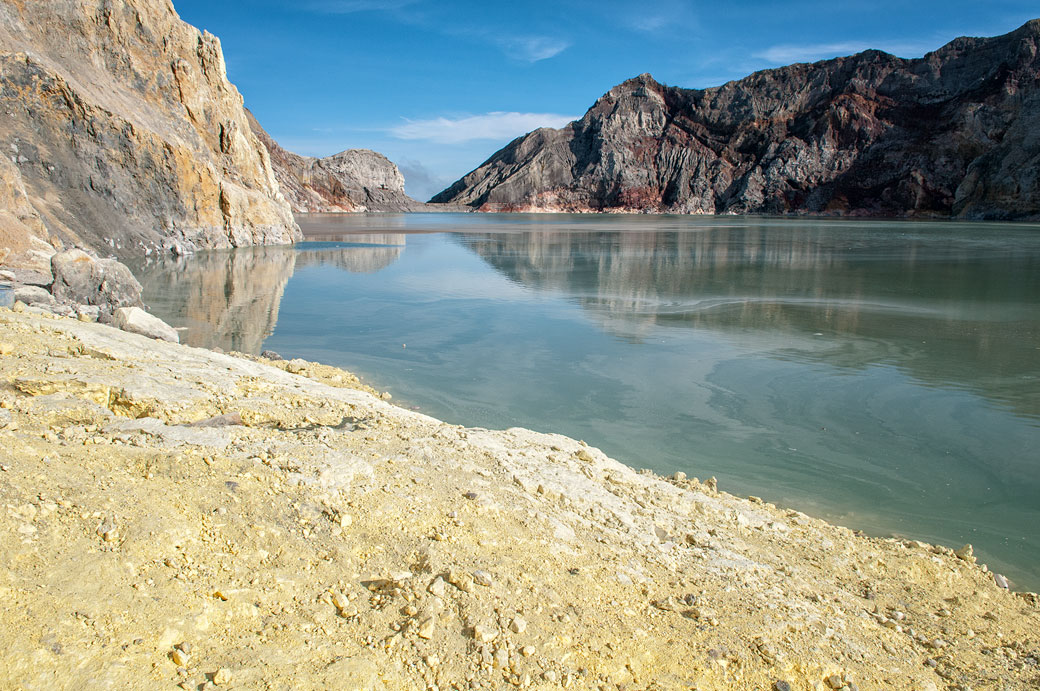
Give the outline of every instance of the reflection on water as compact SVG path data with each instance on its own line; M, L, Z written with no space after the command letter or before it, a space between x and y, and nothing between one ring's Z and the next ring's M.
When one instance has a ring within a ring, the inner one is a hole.
M886 239L856 233L854 229L807 228L788 233L754 227L696 232L465 234L455 238L509 277L526 286L576 301L610 332L638 341L662 326L718 330L750 343L766 337L778 357L820 361L834 367L861 369L882 364L895 365L923 381L945 386L965 387L1014 407L1020 413L1040 418L1040 380L1026 375L1037 361L1040 330L1037 299L1040 294L1040 256L1019 252L1017 246L963 238L951 243L948 234L904 234Z
M142 284L144 297L150 308L170 323L181 329L181 342L193 346L256 354L261 352L264 341L274 331L285 286L295 271L306 267L326 265L354 273L374 273L394 263L400 256L406 242L405 234L354 234L345 239L341 234L327 234L293 248L279 247L254 247L231 251L204 252L192 257L173 257L160 261L148 261L132 268Z
M146 304L171 325L181 328L181 342L192 346L259 353L265 340L274 330L284 289L295 269L296 255L293 251L277 247L258 247L229 252L209 252L131 267L141 283Z
M188 327L188 343L257 352L262 348L352 368L424 411L452 422L493 427L520 425L585 439L631 465L719 478L724 490L757 495L877 534L900 533L956 546L971 541L987 561L1026 587L1040 588L1040 461L1040 227L1023 225L597 216L442 214L300 217L308 242L293 248L216 252L142 270L147 302L171 324Z
M297 267L326 264L339 267L354 273L374 273L392 264L400 258L406 244L406 234L359 234L347 236L340 234L320 234L307 237L308 242L297 247Z

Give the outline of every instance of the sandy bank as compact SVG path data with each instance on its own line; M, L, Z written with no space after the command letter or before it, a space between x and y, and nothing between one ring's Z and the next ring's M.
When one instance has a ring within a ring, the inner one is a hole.
M1036 688L1040 685L1040 611L1036 597L1004 591L983 567L922 543L865 538L790 510L728 495L707 484L639 473L572 439L520 430L465 429L393 406L340 370L303 362L271 363L155 341L96 324L0 310L0 688L194 688L217 681L220 688L460 689L465 688L601 689Z

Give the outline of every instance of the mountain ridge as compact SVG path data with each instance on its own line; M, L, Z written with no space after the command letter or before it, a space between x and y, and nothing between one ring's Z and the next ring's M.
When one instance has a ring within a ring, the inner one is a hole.
M317 158L299 155L284 148L262 127L252 112L247 109L247 116L251 129L268 151L279 187L295 213L333 213L375 211L407 212L423 210L426 205L406 195L404 189L404 178L397 166L383 155L368 149L348 149L327 157Z
M463 203L484 211L632 211L678 213L802 213L850 215L1031 219L1040 216L1040 184L1035 173L1040 161L1040 89L1040 20L1033 20L1008 34L992 38L961 37L920 58L904 59L874 49L840 58L768 69L708 90L665 86L646 73L620 83L598 99L581 118L560 129L543 128L518 138L430 201Z

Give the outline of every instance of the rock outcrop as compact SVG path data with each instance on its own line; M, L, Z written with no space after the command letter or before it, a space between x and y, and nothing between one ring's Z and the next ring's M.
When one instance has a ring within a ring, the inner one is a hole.
M284 149L262 128L251 112L246 112L253 131L268 150L276 178L285 197L297 213L329 213L379 211L403 212L422 210L426 205L411 198L404 191L404 178L397 166L381 154L367 149L352 149L324 158L304 157Z
M289 206L279 192L267 151L252 133L238 91L227 80L219 39L181 22L169 0L64 0L44 3L9 0L0 4L0 243L11 250L8 263L46 266L55 246L76 245L126 258L156 248L212 248L293 242L299 233Z
M633 211L681 213L821 213L841 215L899 215L1026 220L1040 215L1040 20L1035 19L1014 32L995 38L960 38L919 59L905 59L873 50L842 58L763 71L716 88L695 90L664 86L646 74L622 83L600 98L584 117L559 130L544 128L517 139L431 201L462 203L485 210Z

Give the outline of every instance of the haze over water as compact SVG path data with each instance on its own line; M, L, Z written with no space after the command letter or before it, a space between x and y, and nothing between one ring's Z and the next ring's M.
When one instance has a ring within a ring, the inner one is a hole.
M215 252L138 268L148 304L194 345L258 352L263 349L342 366L393 393L397 402L453 423L496 428L520 426L582 438L629 465L718 479L722 491L750 494L877 535L896 534L958 547L971 541L981 559L1025 589L1040 590L1040 274L1040 225L700 217L418 214L300 217L310 242L293 247Z

